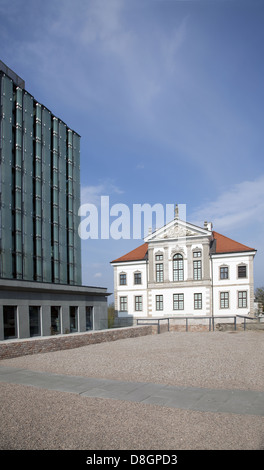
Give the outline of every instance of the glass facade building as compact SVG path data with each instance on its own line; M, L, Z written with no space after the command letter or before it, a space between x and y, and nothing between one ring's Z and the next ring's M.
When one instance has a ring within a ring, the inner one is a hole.
M107 288L82 286L81 271L81 244L78 232L80 197L80 136L31 95L25 88L25 83L19 76L0 61L0 341L87 331L107 328Z
M1 215L0 220L0 277L6 279L17 279L75 285L81 285L81 250L78 232L78 211L80 203L80 136L54 115L44 106L36 101L24 88L24 82L0 62L0 174Z

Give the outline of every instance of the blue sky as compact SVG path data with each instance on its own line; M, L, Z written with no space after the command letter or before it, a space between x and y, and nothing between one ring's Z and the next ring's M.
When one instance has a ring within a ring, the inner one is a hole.
M203 225L204 220L212 221L215 230L259 250L255 259L255 287L263 286L264 238L264 86L264 0L77 0L73 2L68 0L0 0L0 29L1 59L26 81L26 90L81 135L81 170L82 202L98 203L101 195L109 195L111 205L121 203L132 209L133 204L187 204L187 221ZM109 262L141 244L140 240L99 240L82 241L83 284L104 286L113 292L113 272Z

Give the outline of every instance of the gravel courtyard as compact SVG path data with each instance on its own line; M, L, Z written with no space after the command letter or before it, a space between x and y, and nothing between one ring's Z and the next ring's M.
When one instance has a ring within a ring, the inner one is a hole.
M85 450L108 449L112 450L155 449L159 450L170 449L264 449L264 417L260 416L193 411L111 399L85 397L74 394L36 388L31 386L5 383L0 383L1 402L0 449L62 449ZM91 345L75 349L2 360L0 366L21 368L31 370L69 375L192 387L264 391L264 331L210 332L173 332Z

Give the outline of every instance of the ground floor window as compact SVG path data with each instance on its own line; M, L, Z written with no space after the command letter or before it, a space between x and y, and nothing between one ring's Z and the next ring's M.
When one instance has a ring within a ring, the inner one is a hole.
M60 307L58 306L51 306L51 334L60 334L61 332L61 324L60 311Z
M29 306L29 315L30 333L30 337L37 336L39 336L41 333L40 318L40 307L38 306Z
M142 296L135 296L135 310L138 311L142 311Z
M163 295L156 295L156 310L161 311L163 310Z
M127 297L123 296L125 297L121 296L123 297L120 297L120 311L127 311Z
M184 294L182 293L180 294L173 294L173 309L176 310L184 310Z
M4 339L8 339L17 338L17 307L15 306L3 306L3 310L4 330Z
M78 307L74 306L70 306L69 308L70 320L70 332L78 332Z
M229 293L227 292L220 292L220 307L221 309L228 308L229 308Z
M247 291L239 291L238 294L238 308L247 308Z
M200 293L195 293L194 296L194 309L202 309L202 294Z
M93 307L91 306L87 306L86 309L86 331L91 330L93 330Z

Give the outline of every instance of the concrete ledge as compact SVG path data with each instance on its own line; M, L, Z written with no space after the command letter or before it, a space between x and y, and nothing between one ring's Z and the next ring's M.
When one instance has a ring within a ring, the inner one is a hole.
M92 344L123 339L149 335L153 334L154 332L151 325L139 326L93 331L82 333L77 333L52 336L40 337L25 339L8 340L0 342L0 359L7 359L27 355L37 354L61 350L72 349Z

